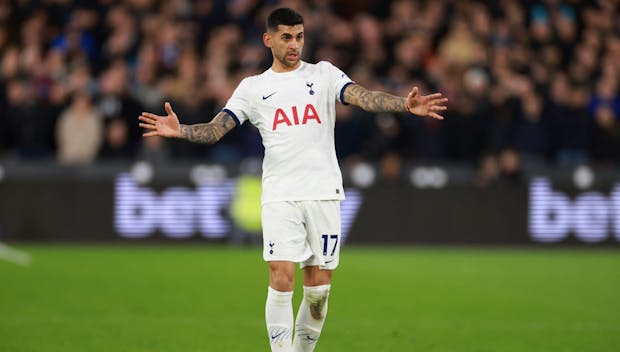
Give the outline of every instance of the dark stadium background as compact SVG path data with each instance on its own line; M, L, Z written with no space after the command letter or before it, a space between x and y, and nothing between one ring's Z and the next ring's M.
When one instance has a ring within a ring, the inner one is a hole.
M615 1L288 1L101 1L6 1L0 4L0 223L4 238L12 240L119 240L119 216L134 214L128 221L140 218L140 208L117 209L126 192L115 186L122 174L131 173L142 187L156 187L153 207L167 206L170 218L193 217L197 222L208 209L229 224L218 240L253 241L238 232L260 232L258 224L231 213L235 185L216 202L186 206L182 196L168 205L156 203L170 187L182 187L182 194L197 195L200 189L259 175L263 150L257 130L248 124L236 129L217 145L209 146L159 139L142 139L136 120L141 111L163 112L163 101L170 101L184 124L206 122L223 106L238 82L245 76L261 72L270 65L271 55L261 44L265 13L275 6L293 6L305 14L306 43L303 59L312 62L328 59L366 87L405 95L416 84L425 92L442 92L451 99L445 122L394 114L371 114L355 108L339 106L336 127L337 151L347 186L361 195L353 205L351 242L535 243L540 242L617 244L620 239L620 93L620 38ZM170 227L171 237L204 238L199 232ZM534 192L533 178L548 179L548 192ZM162 226L153 224L145 238L157 238ZM553 195L559 191L565 201L557 207ZM239 202L256 203L255 196L241 196Z

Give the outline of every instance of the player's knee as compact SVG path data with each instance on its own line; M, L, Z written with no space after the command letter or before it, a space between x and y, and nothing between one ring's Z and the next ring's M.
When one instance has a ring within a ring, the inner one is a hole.
M279 271L273 272L270 276L270 285L273 289L284 292L288 292L293 290L294 284L294 277L288 275L284 272Z
M270 263L270 285L273 289L284 292L288 292L293 290L294 284L294 267L290 268L289 266Z

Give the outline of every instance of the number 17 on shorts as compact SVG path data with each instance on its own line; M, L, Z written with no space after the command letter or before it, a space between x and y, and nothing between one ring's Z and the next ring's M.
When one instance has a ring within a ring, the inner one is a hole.
M337 251L339 244L339 234L321 234L323 249L323 255L327 264L334 259L334 255L338 252Z

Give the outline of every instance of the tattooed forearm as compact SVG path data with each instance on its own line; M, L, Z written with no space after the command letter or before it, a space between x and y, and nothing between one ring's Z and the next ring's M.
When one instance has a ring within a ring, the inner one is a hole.
M220 112L209 123L189 125L180 125L181 133L181 138L196 143L209 144L213 144L217 142L230 130L235 127L236 123L231 117L231 116L224 112Z
M210 123L203 123L205 124L183 125L180 126L181 130L181 138L195 143L212 144L216 143L222 137L217 134L215 126Z
M346 87L344 94L344 101L353 105L358 106L363 109L370 112L403 112L407 111L406 104L406 98L392 95L387 93L376 91L371 91L357 84L353 84Z

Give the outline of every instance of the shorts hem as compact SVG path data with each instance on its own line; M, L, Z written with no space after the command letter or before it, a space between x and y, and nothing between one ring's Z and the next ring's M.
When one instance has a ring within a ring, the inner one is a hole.
M294 259L290 257L277 257L271 256L268 258L264 256L263 257L264 261L268 262L277 261L285 261L297 263L301 263L305 261L306 261L312 257L312 254L310 254L310 255L302 259Z

